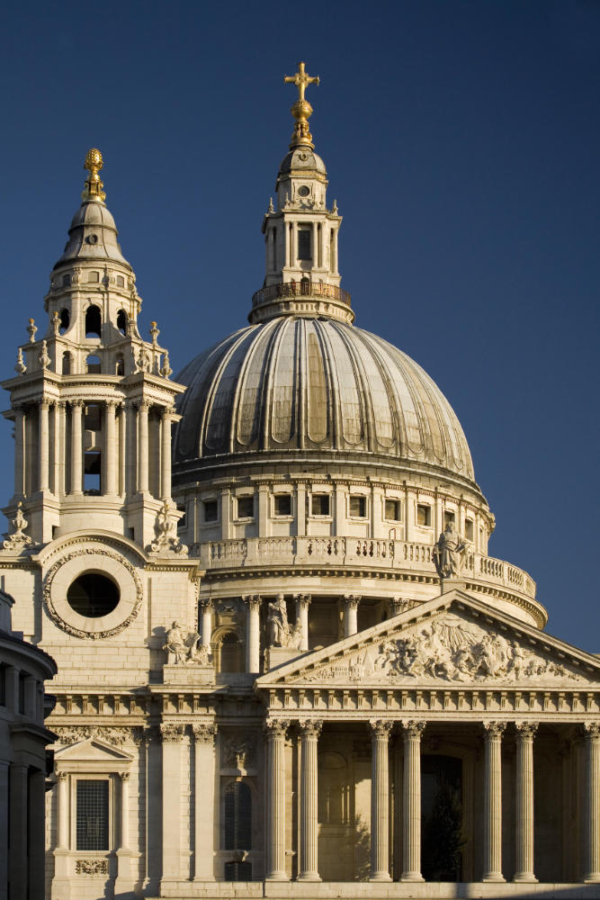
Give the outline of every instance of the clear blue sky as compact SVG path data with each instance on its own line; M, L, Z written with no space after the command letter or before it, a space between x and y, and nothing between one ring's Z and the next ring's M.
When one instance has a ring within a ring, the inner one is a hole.
M600 4L595 0L504 2L353 2L128 2L95 4L5 3L0 19L4 39L0 68L3 95L1 267L4 297L0 347L5 377L10 376L29 315L43 321L43 297L82 189L84 152L92 145L102 149L108 206L116 217L123 251L136 270L143 305L142 332L156 319L176 370L213 341L245 324L252 294L262 284L264 255L260 226L291 131L294 90L282 82L301 58L322 83L309 94L315 112L311 122L317 149L329 167L330 191L344 218L339 244L343 286L351 291L359 325L384 336L414 357L436 380L456 410L471 446L478 480L498 520L489 553L527 569L539 583L539 598L550 611L549 631L589 650L600 651L599 538L598 287L600 283ZM12 444L6 424L0 436L0 497L12 493Z

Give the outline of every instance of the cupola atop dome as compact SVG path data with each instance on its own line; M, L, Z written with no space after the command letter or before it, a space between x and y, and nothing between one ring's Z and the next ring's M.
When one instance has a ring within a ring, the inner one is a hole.
M263 288L255 293L249 320L252 324L283 315L318 316L335 319L351 324L355 318L350 306L350 294L340 288L341 278L338 269L338 233L342 221L335 200L331 209L327 207L327 172L323 160L315 153L308 121L314 109L305 98L306 87L319 83L319 78L307 75L304 62L300 62L295 76L285 76L284 81L298 87L298 98L290 110L296 122L289 150L279 168L276 184L276 209L271 199L263 224L266 247L266 270Z

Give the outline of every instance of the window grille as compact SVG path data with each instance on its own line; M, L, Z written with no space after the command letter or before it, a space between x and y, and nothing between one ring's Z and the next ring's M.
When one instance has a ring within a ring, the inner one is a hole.
M292 499L290 494L277 494L275 497L275 516L290 516L292 513Z
M105 851L109 849L109 780L77 780L76 848L75 849L89 851Z
M330 494L313 494L311 500L311 511L313 516L322 515L330 515Z
M248 785L242 782L233 782L225 789L224 818L225 822L224 849L229 850L251 850L252 814L252 798L251 791Z

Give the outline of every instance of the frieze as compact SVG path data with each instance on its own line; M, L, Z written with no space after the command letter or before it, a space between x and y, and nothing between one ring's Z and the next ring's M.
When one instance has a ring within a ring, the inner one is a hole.
M104 859L95 859L77 859L75 863L75 873L79 875L109 875L109 869L108 860Z
M68 746L84 740L96 738L119 748L129 741L138 746L144 741L143 729L137 726L130 728L125 727L97 726L82 725L65 727L61 726L54 726L52 730L58 736L60 743L64 746Z
M293 681L340 683L347 682L375 684L399 684L448 682L469 683L493 682L518 683L529 681L551 683L564 678L579 682L586 680L562 662L558 662L498 633L487 630L452 613L448 613L406 629L397 634L309 673L296 675Z

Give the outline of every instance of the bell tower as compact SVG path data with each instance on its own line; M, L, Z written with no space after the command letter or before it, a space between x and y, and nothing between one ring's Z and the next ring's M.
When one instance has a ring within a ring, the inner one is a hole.
M137 320L143 303L136 289L134 270L122 254L113 217L106 206L104 186L99 175L104 163L99 149L89 150L84 163L87 174L80 207L73 218L64 252L52 270L50 289L44 300L47 321L40 329L32 318L27 328L29 340L17 349L16 376L2 383L11 396L11 409L4 415L14 421L15 447L14 495L5 511L10 520L19 512L26 515L30 537L38 544L84 528L109 531L129 538L145 548L154 538L159 510L174 528L178 515L171 501L171 424L177 420L173 401L185 388L172 382L168 352L158 344L159 328L152 321L149 341L140 336Z

